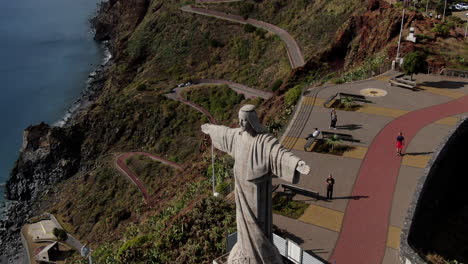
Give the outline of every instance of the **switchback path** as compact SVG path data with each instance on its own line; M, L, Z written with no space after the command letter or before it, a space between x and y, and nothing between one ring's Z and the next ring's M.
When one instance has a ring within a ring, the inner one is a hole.
M189 5L181 7L182 11L198 14L217 18L237 23L244 24L250 24L254 26L268 31L276 35L282 39L285 44L289 60L292 68L296 68L304 66L305 62L303 56L299 47L294 38L285 30L276 26L275 25L249 18L245 19L240 16L202 8L194 7Z
M401 116L388 124L377 135L370 146L360 168L359 173L352 192L352 196L366 195L370 199L351 200L347 207L338 241L329 262L340 264L382 263L385 252L386 242L389 226L389 220L394 192L401 164L402 158L395 153L395 139L399 131L404 130L405 144L408 146L415 135L424 127L442 118L468 112L468 95L459 99L417 110Z
M245 97L250 98L261 97L259 98L267 99L271 98L273 95L273 93L260 90L249 87L245 85L226 80L212 79L200 79L202 80L198 80L196 85L227 85L233 90L238 93L243 94Z
M152 159L163 163L177 169L183 169L183 165L178 164L172 161L170 161L156 155L144 152L127 152L119 155L115 161L115 163L120 172L131 180L135 184L142 194L146 203L151 206L153 201L152 201L151 197L146 189L144 185L141 181L128 167L125 162L129 157L137 155L141 155L146 156Z

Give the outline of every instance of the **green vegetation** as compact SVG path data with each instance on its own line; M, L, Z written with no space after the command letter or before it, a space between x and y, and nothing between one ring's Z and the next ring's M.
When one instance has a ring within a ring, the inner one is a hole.
M439 23L441 24L437 24L433 27L432 32L434 32L439 36L446 37L448 36L450 32L450 27L445 24Z
M333 135L332 137L328 137L324 140L326 145L330 146L332 151L337 147L339 147L341 144L341 140L338 135Z
M65 241L67 238L68 237L66 231L62 229L56 228L53 229L53 234L57 239L57 240L61 241Z
M295 201L282 194L276 193L273 199L273 212L281 215L296 219L303 215L305 210L308 206L308 204L299 201Z
M225 242L224 234L235 232L235 212L232 205L214 197L203 198L194 204L190 202L210 184L207 180L200 184L196 184L191 186L188 192L179 200L166 209L139 225L130 226L126 232L125 239L119 242L117 251L112 244L101 246L93 252L93 260L98 263L208 263L223 253Z
M234 182L233 171L234 161L229 155L225 155L220 157L216 156L214 165L215 171L216 192L226 195L225 190L227 190L230 185ZM212 180L213 167L211 163L205 173L208 180Z
M183 92L183 96L188 100L204 108L214 116L216 120L220 121L224 123L233 119L237 117L237 109L242 101L244 97L242 94L238 94L226 85L219 86L205 86L193 88Z
M356 104L353 98L349 97L345 97L340 99L341 104L343 105L346 110L351 110L351 109L355 108Z
M352 81L361 80L373 76L382 72L386 69L385 65L389 64L389 62L386 58L386 55L382 54L378 54L368 58L360 65L344 74L340 77L331 81L334 83L339 84Z
M279 89L283 83L283 80L279 79L280 80L276 80L273 84L271 88L271 89L273 92Z
M285 105L288 107L294 106L300 98L300 97L302 93L302 87L301 85L297 85L287 91L285 95Z
M416 51L408 54L404 57L404 61L402 67L405 73L405 74L410 75L412 80L413 73L414 74L421 73L426 71L427 67L427 55L424 53L420 51Z

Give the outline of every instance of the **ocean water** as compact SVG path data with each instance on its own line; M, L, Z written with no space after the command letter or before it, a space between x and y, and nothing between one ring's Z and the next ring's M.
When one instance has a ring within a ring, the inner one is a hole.
M96 14L98 0L0 0L0 208L4 197L4 184L9 176L9 172L18 156L22 141L22 132L27 126L39 123L43 121L50 124L56 124L79 97L81 92L85 87L88 74L94 70L101 63L104 56L104 51L100 44L95 42L90 28L89 19Z

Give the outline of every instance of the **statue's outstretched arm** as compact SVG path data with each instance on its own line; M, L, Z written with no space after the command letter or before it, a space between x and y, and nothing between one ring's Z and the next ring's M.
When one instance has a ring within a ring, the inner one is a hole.
M210 128L211 124L206 123L208 124L203 124L201 127L202 132L206 134L210 134L209 131L210 133Z

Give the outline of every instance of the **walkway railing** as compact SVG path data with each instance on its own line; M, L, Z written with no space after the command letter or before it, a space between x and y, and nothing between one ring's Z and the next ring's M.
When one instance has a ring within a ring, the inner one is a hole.
M428 67L428 74L437 75L442 75L447 76L464 78L468 78L468 71L459 70L455 69L444 68L432 67Z
M306 252L295 243L287 239L285 239L273 233L273 242L279 251L281 255L289 260L293 263L298 264L323 264L328 262L321 260L314 256ZM237 242L237 232L227 235L227 240L226 244L227 248L227 252L229 252Z

